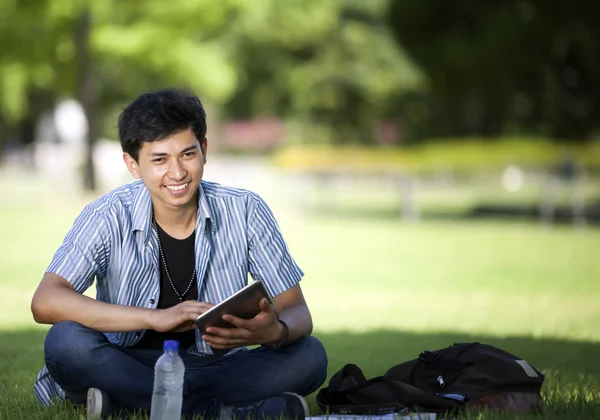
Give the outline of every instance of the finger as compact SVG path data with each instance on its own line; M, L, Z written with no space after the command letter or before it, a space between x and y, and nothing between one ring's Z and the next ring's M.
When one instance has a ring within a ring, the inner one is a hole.
M248 330L240 328L228 328L208 327L205 332L206 335L216 336L228 339L247 339L251 336L251 332Z
M188 300L178 304L179 307L189 309L191 308L197 310L204 312L215 306L216 305L211 303L205 302L200 302L192 300Z
M242 347L250 345L249 343L243 343L234 345L229 344L225 345L213 344L209 344L210 348L214 350L224 350L231 349L237 347Z
M184 319L182 321L194 323L195 326L195 321L198 316L202 314L196 310L188 310L190 311L186 311L183 316Z
M194 325L195 325L195 321L198 316L199 315L197 311L187 311L183 313L181 313L179 317L177 317L179 321L179 324L188 324L191 328L193 324Z
M212 335L204 334L202 337L204 341L215 344L224 345L237 345L248 344L251 340L244 338L228 338L220 337Z
M198 327L195 321L198 316L198 314L194 313L190 316L190 318L185 322L190 324L190 329L197 329Z
M232 315L227 314L222 316L222 319L237 327L241 329L248 329L246 330L252 329L252 320L243 319Z
M171 318L165 326L161 331L173 331L180 332L192 330L198 328L194 321L197 317L197 312L180 312L172 315L171 314Z
M202 312L203 313L209 310L215 306L216 305L208 303L202 302L196 302L196 304L192 307L197 310Z
M192 312L189 312L179 312L173 313L165 320L165 324L168 325L168 329L182 328L182 327L191 325L194 319Z
M172 330L172 331L177 332L184 332L192 330L196 328L198 328L197 327L193 321L186 321Z
M242 338L232 339L226 338L210 335L203 335L202 337L204 341L205 341L212 347L216 346L220 346L220 348L234 347L236 346L249 345L250 341L247 339L240 339Z
M263 298L260 302L260 307L261 311L268 312L274 311L275 309L273 305L265 298Z

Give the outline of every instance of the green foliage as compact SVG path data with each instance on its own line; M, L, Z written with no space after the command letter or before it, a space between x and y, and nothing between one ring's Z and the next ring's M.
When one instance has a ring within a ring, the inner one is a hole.
M0 110L5 121L14 122L23 118L28 111L28 90L45 90L54 100L65 96L76 97L81 68L76 56L77 23L82 13L89 7L92 21L91 46L91 63L94 75L102 87L100 96L104 110L123 100L127 100L145 90L172 85L194 90L208 101L221 102L231 96L236 85L236 76L230 50L212 35L227 26L229 9L226 2L218 4L206 1L172 1L166 9L163 1L146 1L142 7L136 2L83 2L73 1L9 2L0 17L0 38L3 42L3 53L0 57L0 71L3 87L0 91Z
M99 119L114 119L114 111L143 91L172 86L193 90L210 106L219 107L221 117L235 120L277 115L301 129L293 132L290 141L296 144L316 142L335 145L367 145L375 143L374 129L380 122L393 122L404 145L442 136L536 135L580 141L590 138L599 127L592 80L598 72L594 18L598 6L589 0L577 8L562 8L554 3L511 1L500 4L450 1L440 5L437 1L408 2L385 0L258 0L251 2L240 0L185 0L136 2L131 0L94 2L88 0L36 1L1 0L0 25L0 141L23 122L30 125L59 98L79 96L88 64L99 95L96 109ZM79 25L87 10L91 14L90 58L81 57ZM317 135L304 134L301 127L316 127ZM105 130L101 135L114 135L113 130Z
M424 136L480 134L487 135L527 132L553 137L568 137L580 141L587 139L598 129L597 95L593 86L599 69L596 57L600 51L593 41L598 36L594 18L600 10L597 2L589 1L579 2L577 7L570 7L564 2L543 2L510 0L504 2L446 1L425 0L420 2L392 1L388 20L399 43L404 46L425 74L431 86L432 100L427 105L430 114L426 121L407 121Z
M128 99L142 91L171 85L191 89L208 101L221 102L231 96L236 85L236 75L228 48L212 36L214 32L222 30L228 23L229 6L227 2L216 3L207 1L172 1L167 8L164 2L155 0L146 2L141 6L136 2L104 2L95 15L96 20L91 42L100 65L113 79L105 77L107 87L114 89L123 98Z
M371 143L373 139L372 131L375 124L389 110L391 101L398 95L410 90L421 91L425 84L420 72L394 41L384 21L387 5L386 1L357 2L352 0L326 1L307 0L283 3L275 0L262 0L259 8L254 4L238 16L239 23L234 30L239 47L237 62L243 76L238 91L227 104L228 115L238 118L246 118L258 115L278 115L296 119L298 124L314 123L336 131L338 135L328 137L332 143Z
M0 38L5 46L0 61L3 88L0 92L0 111L5 122L16 124L32 112L31 91L39 91L52 100L79 95L78 87L84 63L77 60L78 21L87 8L91 12L90 60L92 75L99 88L100 116L113 116L115 108L142 92L166 86L175 86L193 90L208 103L225 106L225 117L250 118L262 115L292 116L300 121L314 121L344 134L331 140L339 142L371 142L373 125L389 108L389 103L400 92L423 89L424 81L419 71L394 41L385 22L387 0L379 0L366 3L349 0L301 0L282 2L274 0L240 1L172 0L166 8L164 1L150 0L141 5L132 1L81 2L77 1L53 2L45 0L40 2L8 2L0 19Z
M75 19L78 3L74 1L57 2L43 1L36 2L32 1L3 1L0 17L0 39L2 43L2 53L0 57L0 77L2 84L0 91L0 117L10 123L22 119L29 110L27 96L28 90L48 90L58 94L65 90L74 89L73 81L74 77L73 68L74 46L71 34L75 29Z

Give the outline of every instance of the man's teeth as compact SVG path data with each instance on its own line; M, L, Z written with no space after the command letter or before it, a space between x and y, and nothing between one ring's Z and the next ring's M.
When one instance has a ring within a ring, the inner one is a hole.
M168 189L176 191L181 190L187 187L188 183L178 186L167 186Z

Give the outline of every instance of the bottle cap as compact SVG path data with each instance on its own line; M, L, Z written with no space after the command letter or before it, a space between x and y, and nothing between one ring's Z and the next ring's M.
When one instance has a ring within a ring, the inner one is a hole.
M178 351L179 349L179 342L175 340L165 340L163 344L163 350L166 351Z

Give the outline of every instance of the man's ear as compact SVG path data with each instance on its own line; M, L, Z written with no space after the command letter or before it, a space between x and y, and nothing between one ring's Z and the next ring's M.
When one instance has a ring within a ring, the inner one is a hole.
M206 164L207 160L206 158L207 154L207 138L205 137L201 143L200 145L202 154L203 156L203 163Z
M134 178L138 179L141 177L139 173L138 166L138 165L136 161L132 156L127 153L123 153L123 159L129 171Z

